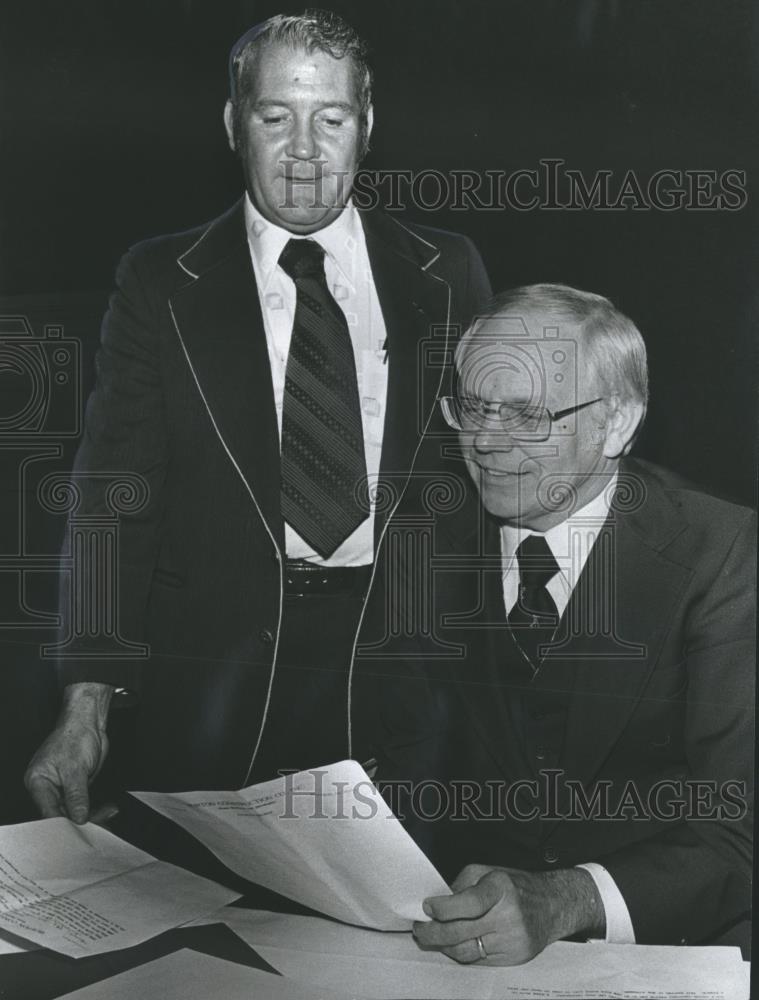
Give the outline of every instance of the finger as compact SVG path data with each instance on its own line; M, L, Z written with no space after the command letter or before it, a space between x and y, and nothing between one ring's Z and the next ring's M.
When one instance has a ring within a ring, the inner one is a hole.
M496 949L502 944L499 935L488 931L486 922L479 921L445 925L442 929L442 937L447 931L452 943L446 944L441 943L437 944L428 943L419 937L429 936L429 928L436 925L419 924L420 935L414 927L414 939L420 950L439 952L462 964L499 965L517 964L529 960L524 957L517 957L510 960ZM477 944L478 935L486 952L484 959ZM453 942L456 933L460 933L460 939Z
M443 897L429 897L423 901L422 908L425 914L432 919L438 919L436 914L437 912L436 907L439 900L449 898L449 896Z
M500 899L502 895L499 885L494 879L484 876L478 883L448 896L433 897L424 901L423 906L424 911L435 920L442 922L477 919L489 911Z
M95 767L89 775L88 781L91 783L94 779L101 771L108 755L109 746L107 738L103 733L100 745L97 762Z
M447 950L474 940L476 945L476 937L487 933L493 929L486 920L461 920L441 923L435 921L427 922L419 922L413 925L413 935L419 947L423 950Z
M87 822L89 813L89 796L86 781L79 778L73 778L69 783L65 783L63 788L65 809L69 819L80 825Z
M118 815L119 809L115 803L107 803L100 807L91 814L89 818L89 822L102 826L108 823Z
M476 942L476 938L474 938L444 949L443 953L457 962L461 964L473 964L483 960Z
M49 779L41 777L29 777L26 783L29 794L43 818L52 818L66 815L65 814L59 790Z
M477 864L470 864L463 869L450 886L454 893L462 890L478 883L483 876L488 873L491 869L485 866Z

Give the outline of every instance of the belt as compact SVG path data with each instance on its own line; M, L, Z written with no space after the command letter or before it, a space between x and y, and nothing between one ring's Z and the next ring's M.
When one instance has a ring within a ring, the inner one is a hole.
M369 584L372 568L371 564L354 567L324 567L301 560L286 560L284 576L284 595L303 597L308 596L340 595L358 594L365 590Z

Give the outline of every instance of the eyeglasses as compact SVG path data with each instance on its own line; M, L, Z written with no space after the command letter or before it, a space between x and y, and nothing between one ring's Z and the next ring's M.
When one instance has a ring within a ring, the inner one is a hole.
M440 399L443 416L450 427L458 431L475 432L485 426L488 420L498 418L501 430L516 440L525 440L540 442L549 439L554 422L601 401L605 397L599 397L581 404L556 411L541 407L505 403L489 402L476 397L458 396L447 396Z

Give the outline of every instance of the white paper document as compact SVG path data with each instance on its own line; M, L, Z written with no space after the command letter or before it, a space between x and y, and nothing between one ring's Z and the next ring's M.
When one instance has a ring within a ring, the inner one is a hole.
M359 764L352 760L302 772L233 792L133 793L136 797L186 829L208 847L228 867L250 881L344 922L386 930L408 930L414 920L426 920L421 905L424 898L451 892L445 882L398 821Z
M0 930L75 958L132 946L165 931L210 912L237 898L239 894L177 867L159 861L96 825L77 826L65 818L55 818L0 828Z
M376 1000L504 1000L509 997L587 1000L662 998L673 1000L749 1000L749 971L737 948L587 944L556 942L531 962L517 967L461 966L439 953L420 951L410 933L384 933L342 925L322 919L229 907L197 923L224 922L272 966L291 979Z
M189 950L184 949L87 987L65 995L66 1000L183 1000L270 1000L349 1000L349 996L320 988L311 988L294 983L276 975Z

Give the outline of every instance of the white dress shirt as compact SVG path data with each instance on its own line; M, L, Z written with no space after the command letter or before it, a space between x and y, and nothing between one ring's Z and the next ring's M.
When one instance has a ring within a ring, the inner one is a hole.
M543 535L559 567L559 572L545 585L556 605L559 615L563 614L589 556L596 538L608 515L610 501L617 483L616 472L606 487L586 505L573 513L564 521L543 533L505 525L501 529L502 572L504 603L508 614L517 602L519 586L519 570L516 550L524 538L531 534ZM576 866L591 874L601 898L606 918L606 943L635 944L635 936L629 912L624 899L614 880L607 870L594 861Z
M330 225L307 236L325 249L325 274L328 287L345 316L354 350L361 406L367 473L371 491L379 472L387 392L386 330L370 266L361 219L350 202ZM250 251L262 313L271 371L278 425L281 438L285 375L296 305L296 289L293 281L277 263L288 240L302 238L265 220L245 194L245 217ZM285 545L287 558L304 560L329 567L366 565L373 561L374 509L372 505L369 516L326 560L315 551L285 522Z

